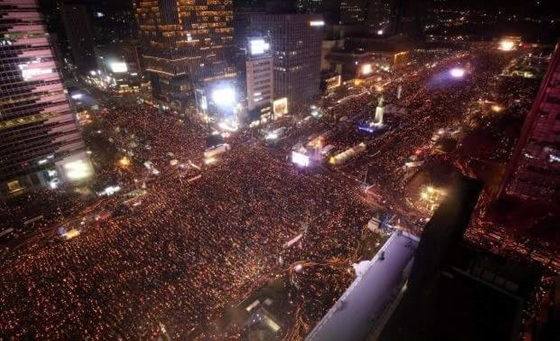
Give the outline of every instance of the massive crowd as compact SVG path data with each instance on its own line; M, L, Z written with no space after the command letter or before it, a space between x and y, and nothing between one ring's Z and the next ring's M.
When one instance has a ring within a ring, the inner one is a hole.
M206 326L222 314L226 306L245 297L261 279L284 271L296 262L337 264L325 271L310 269L293 291L298 326L308 329L326 312L330 304L352 279L344 269L350 268L364 226L373 211L359 196L359 184L338 173L305 173L285 161L285 150L267 148L258 143L237 144L213 166L202 170L192 169L193 181L189 181L169 162L174 158L181 164L201 164L207 129L186 118L165 114L150 106L109 101L96 119L100 133L118 152L114 159L104 160L105 166L96 174L100 187L117 183L129 191L142 185L147 192L133 209L118 214L89 228L77 238L67 241L43 238L2 257L0 292L0 337L51 339L152 339L167 333L172 339L213 338ZM397 204L405 191L403 162L438 129L461 119L461 109L489 90L489 80L506 62L480 52L473 72L464 79L442 84L430 83L431 70L408 75L403 79L405 98L398 104L409 109L405 117L388 118L398 122L398 129L391 127L383 134L367 137L337 132L331 141L339 148L349 147L366 137L369 151L344 171L359 179L367 169L373 180L384 188L388 203ZM345 116L354 121L373 115L378 95L370 92L326 110L324 122L294 129L294 139L333 128L333 122ZM124 198L117 196L103 202L103 211L115 212ZM442 73L464 60L454 58L440 61L438 68ZM383 91L388 102L396 102L397 82ZM283 244L303 232L305 237L296 245L286 248ZM154 176L143 164L149 161L162 173ZM329 282L331 290L325 298L321 285ZM126 156L132 164L119 164L119 159Z
M209 338L203 326L220 315L227 304L243 298L259 279L284 270L278 260L281 255L287 265L302 259L320 262L335 258L349 259L372 211L359 199L357 188L343 179L302 173L262 146L237 146L215 166L203 171L200 178L192 182L184 181L169 163L168 152L181 161L200 161L204 143L204 133L192 122L183 122L177 117L162 116L153 108L123 107L116 104L101 114L101 125L121 153L126 153L135 161L115 179L128 189L135 187L130 178L141 178L146 171L140 162L149 160L162 170L159 176L150 176L140 206L89 228L76 238L67 242L44 238L29 246L17 250L2 260L2 281L0 285L0 335L18 338L60 339L78 337L88 339L127 338L155 338L165 332L173 338L188 338L190 334ZM300 246L284 249L283 244L302 232L302 224L309 224ZM119 196L105 202L104 209L110 211L119 205ZM310 304L308 315L316 318L325 312ZM113 173L123 168L116 164Z

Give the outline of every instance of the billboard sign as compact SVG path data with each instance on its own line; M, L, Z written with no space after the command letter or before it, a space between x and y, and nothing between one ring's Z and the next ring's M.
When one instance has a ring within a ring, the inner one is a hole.
M275 116L280 116L288 113L288 98L285 97L274 101L273 104L273 111Z
M261 55L269 51L271 45L262 38L254 38L256 39L251 39L249 42L249 47L251 56Z
M294 151L292 151L292 162L300 166L304 167L308 167L309 165L309 158L307 155Z
M332 77L328 79L327 79L326 83L327 87L327 90L331 90L336 88L340 86L342 84L340 75Z
M123 62L113 62L109 64L111 71L114 73L126 73L128 70L127 64Z

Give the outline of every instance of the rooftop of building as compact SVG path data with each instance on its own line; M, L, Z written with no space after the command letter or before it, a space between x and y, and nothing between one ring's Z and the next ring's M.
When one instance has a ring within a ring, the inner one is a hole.
M449 269L440 273L435 280L426 295L420 296L406 295L381 333L379 340L481 340L511 340L516 338L521 317L522 300L497 287L492 286L477 278L454 269Z
M395 288L400 288L399 284L403 283L404 271L413 258L414 252L418 244L418 239L406 234L394 233L377 254L367 265L365 271L355 279L351 285L307 337L307 341L319 340L323 341L354 340L361 340L365 338L370 330L375 325L394 295Z
M466 340L481 339L494 340L512 340L518 338L524 305L541 274L540 269L508 260L472 246L463 240L463 235L469 222L480 192L480 184L473 180L464 178L458 180L453 189L424 229L409 280L407 284L408 288L386 325L377 331L380 340Z

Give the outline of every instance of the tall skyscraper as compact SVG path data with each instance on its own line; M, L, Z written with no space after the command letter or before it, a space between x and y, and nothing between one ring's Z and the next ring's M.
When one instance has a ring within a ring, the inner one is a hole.
M390 20L391 8L391 0L370 0L368 6L368 11L366 21L367 26L377 31L381 30L381 34L388 32Z
M560 45L557 45L551 60L549 68L544 78L532 108L525 120L519 141L508 166L502 187L502 192L516 196L534 199L539 201L560 202Z
M141 40L144 65L151 82L154 96L169 103L184 105L193 99L195 89L198 83L207 83L235 73L225 58L233 49L233 9L232 0L158 0L135 0L134 5L136 18L139 26L139 36Z
M82 74L86 74L97 68L94 49L95 45L91 23L86 6L81 4L66 4L62 6L61 14L66 36L71 50L71 55L78 72Z
M287 98L289 110L293 112L297 107L311 102L320 95L320 75L322 42L324 21L322 15L304 14L292 14L278 15L256 14L251 16L251 31L256 35L269 36L274 59L274 91L275 99Z
M340 20L341 24L346 25L364 25L366 21L368 15L368 11L367 0L342 0L340 4Z
M424 23L427 12L427 0L392 0L390 12L390 19L391 23L390 34L405 34L412 38L417 38L422 36Z
M87 156L82 138L70 106L53 54L44 25L35 0L0 0L0 28L2 35L0 42L0 176L1 194L7 194L17 192L29 187L49 185L55 187L62 182L84 179L92 174L92 168Z
M274 97L274 69L273 58L270 49L270 43L265 39L261 37L248 38L248 48L246 64L247 103L247 107L249 114L250 121L258 120L262 117L267 117L272 115L272 105Z
M112 89L115 93L123 94L136 92L140 91L142 84L142 73L139 52L139 45L138 41L132 40L126 40L112 43L96 47L95 51L97 60L97 66L102 75L98 76L106 79L108 75L108 88Z
M340 0L296 0L296 9L297 13L304 14L322 14L327 24L338 24L340 20Z
M296 7L298 12L301 13L321 13L325 8L326 2L328 1L324 0L297 0L296 3Z

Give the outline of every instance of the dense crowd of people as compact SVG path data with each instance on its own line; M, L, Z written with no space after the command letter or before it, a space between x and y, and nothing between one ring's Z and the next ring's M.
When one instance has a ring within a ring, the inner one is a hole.
M402 201L405 183L404 161L438 129L461 120L464 108L490 89L488 80L499 71L508 59L478 52L473 63L473 72L461 80L433 82L430 75L447 72L450 67L468 62L461 56L441 60L436 69L406 74L400 82L390 83L383 92L387 101L408 109L406 114L391 115L387 130L378 134L361 135L340 120L354 122L373 117L379 94L372 91L325 109L325 119L316 123L290 121L290 137L283 148L267 148L251 134L238 136L229 152L220 157L216 164L206 167L201 163L208 128L185 117L167 114L147 105L107 101L96 119L95 134L114 150L114 155L101 158L103 143L93 149L97 187L118 184L127 192L142 187L146 192L127 210L119 210L127 196L122 194L104 200L98 209L113 213L111 218L93 224L78 237L68 241L46 237L25 245L2 257L0 289L0 338L63 339L153 339L165 334L174 339L213 338L208 325L222 314L226 306L247 296L262 279L287 271L294 263L329 264L333 267L312 267L296 278L297 284L289 287L294 306L294 328L284 330L299 339L326 313L331 304L353 279L350 270L365 225L374 211L360 196L359 182L347 179L349 174L358 180L367 170L372 182L384 189L383 195L390 204L406 206ZM341 172L316 173L300 170L286 161L286 152L298 138L333 130L330 142L340 151L366 140L369 150ZM404 100L396 100L397 86L404 84ZM67 210L75 215L86 207L85 202ZM303 239L287 248L285 243L302 233ZM44 200L63 200L56 195L45 194ZM160 171L156 174L144 165L147 161ZM244 138L251 139L251 143L240 143Z
M101 125L120 153L126 153L134 162L115 179L132 190L134 183L130 178L140 178L147 172L140 163L149 160L162 170L159 176L150 175L139 206L87 229L81 236L69 241L46 239L16 251L4 260L0 288L0 335L50 339L74 337L99 339L114 338L153 338L162 334L162 325L172 338L188 338L189 333L206 336L203 326L221 314L226 305L242 298L259 278L284 270L278 261L282 255L286 267L298 260L324 261L334 258L346 259L351 256L371 211L359 198L357 189L340 178L301 173L273 151L261 146L236 146L213 167L201 171L201 178L192 182L184 181L169 163L169 152L178 160L200 162L204 144L204 133L194 124L175 117L163 116L154 109L139 106L131 108L115 104L100 115ZM308 225L300 245L285 249L282 245L303 231L303 223ZM105 202L103 209L111 212L120 203L116 197ZM311 317L322 316L324 307L306 306ZM117 164L111 171L119 173L122 167Z

